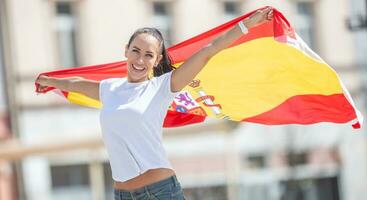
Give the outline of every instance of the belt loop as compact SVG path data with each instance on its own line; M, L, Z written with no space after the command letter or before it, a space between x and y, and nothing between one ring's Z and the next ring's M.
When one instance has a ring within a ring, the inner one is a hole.
M177 180L175 175L174 174L171 178L173 182L174 187L177 187L178 183L177 185Z
M132 200L136 200L135 199L133 192L129 191L131 192L129 192L132 199Z
M145 192L149 199L150 199L150 197L151 195L147 186L144 187L145 191Z

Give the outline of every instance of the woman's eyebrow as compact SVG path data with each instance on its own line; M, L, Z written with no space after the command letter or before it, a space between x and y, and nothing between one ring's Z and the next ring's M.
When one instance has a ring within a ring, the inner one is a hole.
M133 46L133 48L137 49L138 50L142 50L136 46ZM153 52L148 50L144 52L149 53L153 54Z

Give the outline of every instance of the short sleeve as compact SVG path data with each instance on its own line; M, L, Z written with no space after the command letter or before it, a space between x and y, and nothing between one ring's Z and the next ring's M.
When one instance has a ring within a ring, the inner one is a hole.
M112 83L113 83L118 79L114 78L109 78L111 79L105 79L100 81L99 86L99 99L102 105L106 98L106 95L111 91L112 87Z
M173 98L175 96L180 92L172 92L171 87L171 79L173 70L169 72L164 74L156 78L157 84L159 85L160 89L160 90L163 94Z

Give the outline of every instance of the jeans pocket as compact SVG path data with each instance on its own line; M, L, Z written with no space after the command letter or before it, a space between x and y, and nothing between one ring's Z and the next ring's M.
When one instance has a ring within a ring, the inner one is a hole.
M158 188L155 188L150 191L151 195L160 200L169 200L171 199L172 191L172 186L171 184L167 184L163 186Z
M171 196L173 200L184 200L185 198L184 199L184 194L181 186L180 185L179 183L178 185L174 186L176 187L173 187L172 191Z

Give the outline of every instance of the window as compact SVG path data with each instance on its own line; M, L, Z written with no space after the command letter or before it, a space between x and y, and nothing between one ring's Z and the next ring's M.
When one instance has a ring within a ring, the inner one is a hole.
M296 20L294 20L295 24L296 31L305 42L312 49L316 48L315 47L314 40L314 21L313 6L313 2L297 2L296 5L296 10L297 14L296 16Z
M247 185L245 186L241 186L240 194L241 199L261 199L271 199L271 193L270 189L268 185Z
M51 174L52 198L49 199L57 200L70 199L86 200L92 199L92 192L90 186L89 169L89 165L85 164L78 165L53 166L52 165L50 170Z
M303 165L307 164L307 154L305 153L298 153L290 152L287 157L289 167L290 166L294 166Z
M153 26L161 31L165 40L166 48L170 46L172 43L172 36L171 23L170 2L166 2L154 1L152 5L153 9L153 19L152 17L153 23L152 21Z
M260 155L251 155L247 157L247 162L248 162L247 166L251 169L255 169L264 168L266 164L266 161L264 156Z
M75 39L76 31L76 21L75 17L73 13L73 2L66 2L56 2L56 23L57 41L59 64L64 67L72 67L78 65L76 45L76 37Z
M233 1L225 1L224 3L223 1L224 17L224 21L228 21L237 17L239 17L240 13L240 6L239 2Z
M105 189L106 192L105 197L106 200L109 199L113 199L113 194L114 196L113 190L114 192L113 186L113 182L111 168L109 162L107 162L103 164L104 177Z
M293 180L282 181L280 184L281 194L281 200L305 199L320 200L339 200L340 198L338 182L338 177L331 177L329 178L317 178L313 179Z
M69 165L67 166L52 166L51 168L52 186L53 188L83 186L89 186L89 174L88 165Z

